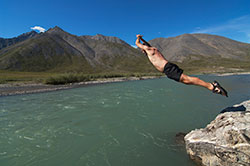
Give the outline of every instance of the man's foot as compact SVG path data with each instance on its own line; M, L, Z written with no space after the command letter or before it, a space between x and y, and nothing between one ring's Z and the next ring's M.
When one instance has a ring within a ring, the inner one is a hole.
M220 85L217 81L213 81L215 82L211 83L213 86L213 91L212 89L213 93L220 94L224 96L228 97L227 92L224 88L220 86Z

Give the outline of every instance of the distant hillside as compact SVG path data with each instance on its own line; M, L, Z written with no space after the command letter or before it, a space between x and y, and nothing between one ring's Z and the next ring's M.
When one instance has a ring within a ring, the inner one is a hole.
M158 48L164 55L168 59L172 61L179 62L184 62L186 58L195 60L199 57L195 56L197 55L201 56L198 58L204 57L208 57L225 58L239 60L244 60L245 58L250 56L250 44L243 43L239 42L223 37L214 35L202 34L186 34L175 37L169 38L159 38L149 41L152 45Z
M150 63L145 55L144 55L139 51L116 37L107 37L102 35L90 36L75 36L64 31L58 27L50 29L44 33L38 34L34 37L28 39L0 50L0 69L5 70L28 71L68 72L75 71L87 73L110 72L110 71L121 72L155 72L155 70Z
M21 35L17 37L5 39L4 38L0 38L0 50L6 47L10 46L19 42L21 42L28 39L33 37L37 35L37 32L33 31L29 32L28 32Z

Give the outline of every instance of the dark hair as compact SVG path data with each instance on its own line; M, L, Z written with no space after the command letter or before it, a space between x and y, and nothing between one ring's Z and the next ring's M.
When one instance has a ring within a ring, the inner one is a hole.
M150 47L152 46L148 43L146 42L144 42L142 43L142 44L147 46Z

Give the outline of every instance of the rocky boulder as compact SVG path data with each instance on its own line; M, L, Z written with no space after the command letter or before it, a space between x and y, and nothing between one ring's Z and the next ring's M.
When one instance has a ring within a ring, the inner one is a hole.
M185 137L186 149L191 158L201 165L208 166L250 166L250 100L239 105L235 105L232 110L228 109L223 111L224 113L219 114L214 121L211 122L206 128L202 129L197 129L188 133ZM245 111L241 110L245 107ZM240 110L236 111L238 107Z

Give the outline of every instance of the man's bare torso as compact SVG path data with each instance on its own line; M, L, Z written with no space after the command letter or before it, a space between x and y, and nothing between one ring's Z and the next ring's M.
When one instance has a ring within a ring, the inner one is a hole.
M149 59L154 66L160 71L163 72L165 64L169 62L163 57L163 56L157 48L153 47L149 47L149 48L145 50L147 54Z

